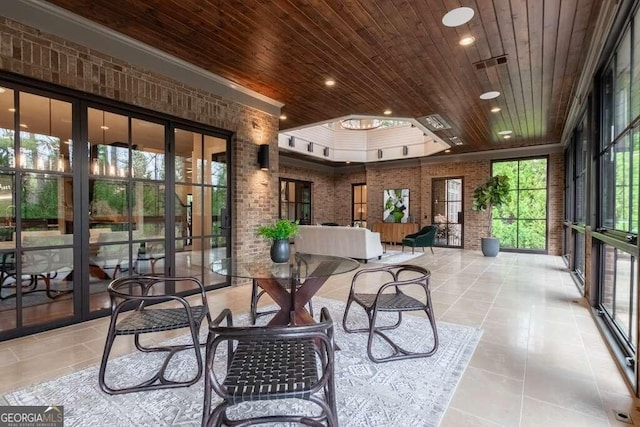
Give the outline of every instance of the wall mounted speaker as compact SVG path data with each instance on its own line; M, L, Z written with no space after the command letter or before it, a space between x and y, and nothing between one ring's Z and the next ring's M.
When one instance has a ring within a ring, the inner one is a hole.
M296 137L292 136L289 138L288 145L290 147L295 147L295 138Z
M383 150L379 149L378 148L378 152L377 155L378 159L382 159L383 157Z
M313 143L311 142L310 141L307 147L307 151L313 153L314 149L313 151Z
M329 155L329 149L330 148L326 147L323 149L323 153L325 157L328 157Z
M402 149L402 153L404 156L408 155L408 146L403 146Z

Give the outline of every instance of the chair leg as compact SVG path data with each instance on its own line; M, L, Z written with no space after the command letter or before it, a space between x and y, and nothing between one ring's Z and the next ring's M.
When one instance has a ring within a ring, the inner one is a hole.
M404 252L404 243L402 246L402 252Z
M250 316L251 324L254 325L256 324L257 313L258 289L257 281L253 278L252 285L251 301L250 312Z
M415 246L412 246L412 254L414 254L415 248Z
M431 253L434 254L433 247L430 247Z
M108 361L108 357L116 337L115 328L115 324L111 325L108 334L99 374L99 384L102 390L107 393L112 395L149 390L166 388L187 387L192 385L198 382L203 372L203 363L200 348L200 344L198 336L201 325L201 321L197 321L190 326L192 344L187 344L171 346L146 347L140 344L139 334L134 334L134 342L137 349L142 352L163 352L167 354L159 370L150 378L131 387L113 388L105 384L105 374ZM197 363L197 372L192 379L184 381L176 381L165 378L165 372L170 362L174 355L181 351L193 348Z
M104 392L112 395L115 391L106 385L105 380L106 367L112 346L115 339L115 335L109 329L108 334L104 349L101 363L99 371L99 386Z

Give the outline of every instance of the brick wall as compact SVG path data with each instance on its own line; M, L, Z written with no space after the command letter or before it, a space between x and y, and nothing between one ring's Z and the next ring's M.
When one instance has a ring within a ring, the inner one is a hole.
M373 165L367 168L367 186L369 218L368 225L370 226L383 221L383 194L385 189L409 189L409 212L412 222L419 222L422 215L422 199L423 193L419 166L413 167L405 167L393 169L381 169Z
M562 255L563 247L563 236L564 230L563 226L564 214L564 185L565 173L564 169L565 165L564 157L563 153L549 155L548 164L549 189L548 212L548 242L549 254L558 255Z
M341 175L336 177L335 192L335 222L342 224L351 224L353 220L352 191L352 184L360 184L367 183L367 177L365 172ZM368 212L368 218L372 217L370 211ZM367 184L367 193L369 192L369 188Z
M277 194L277 174L258 170L257 164L257 144L270 143L271 171L278 171L277 147L278 118L260 111L169 79L159 74L133 66L70 41L44 34L37 30L0 16L0 69L77 90L234 132L232 147L234 159L233 170L235 181L233 205L234 253L253 254L268 252L268 242L254 234L257 226L274 220L277 216L277 201L270 195Z
M297 180L312 182L312 213L311 224L313 224L330 221L335 221L336 189L335 180L332 175L309 169L291 166L283 166L279 169L279 177ZM274 197L277 205L279 199Z

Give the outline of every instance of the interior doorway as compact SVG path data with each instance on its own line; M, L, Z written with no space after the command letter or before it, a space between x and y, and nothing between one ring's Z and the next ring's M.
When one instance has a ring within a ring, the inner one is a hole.
M438 228L436 235L435 246L459 248L463 248L463 226L464 218L463 214L464 210L463 203L463 177L453 177L451 178L436 178L432 179L432 212L433 222Z

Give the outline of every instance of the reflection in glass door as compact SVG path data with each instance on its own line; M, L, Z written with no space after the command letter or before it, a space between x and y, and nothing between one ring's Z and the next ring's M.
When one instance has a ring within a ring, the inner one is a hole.
M230 232L227 155L227 140L183 129L175 129L175 209L175 255L176 275L202 278L204 285L219 285L226 284L226 278L212 273L208 267L214 260L230 256L229 238Z
M74 254L73 179L72 106L71 102L3 88L0 92L0 335L24 328L36 330L46 324L66 322L77 316L76 299L80 294L75 284L80 282L74 268Z
M95 101L57 94L52 97L2 86L0 90L0 340L28 334L106 314L110 307L107 285L115 278L133 275L181 275L197 277L209 288L226 285L225 279L211 273L209 266L214 258L229 256L230 222L229 218L228 147L231 136L220 130L203 128L201 132L175 128L172 120L105 106ZM163 291L170 293L194 291L183 283Z
M432 208L433 222L438 228L436 236L435 245L445 247L454 247L463 248L463 182L462 178L437 178L432 180Z

